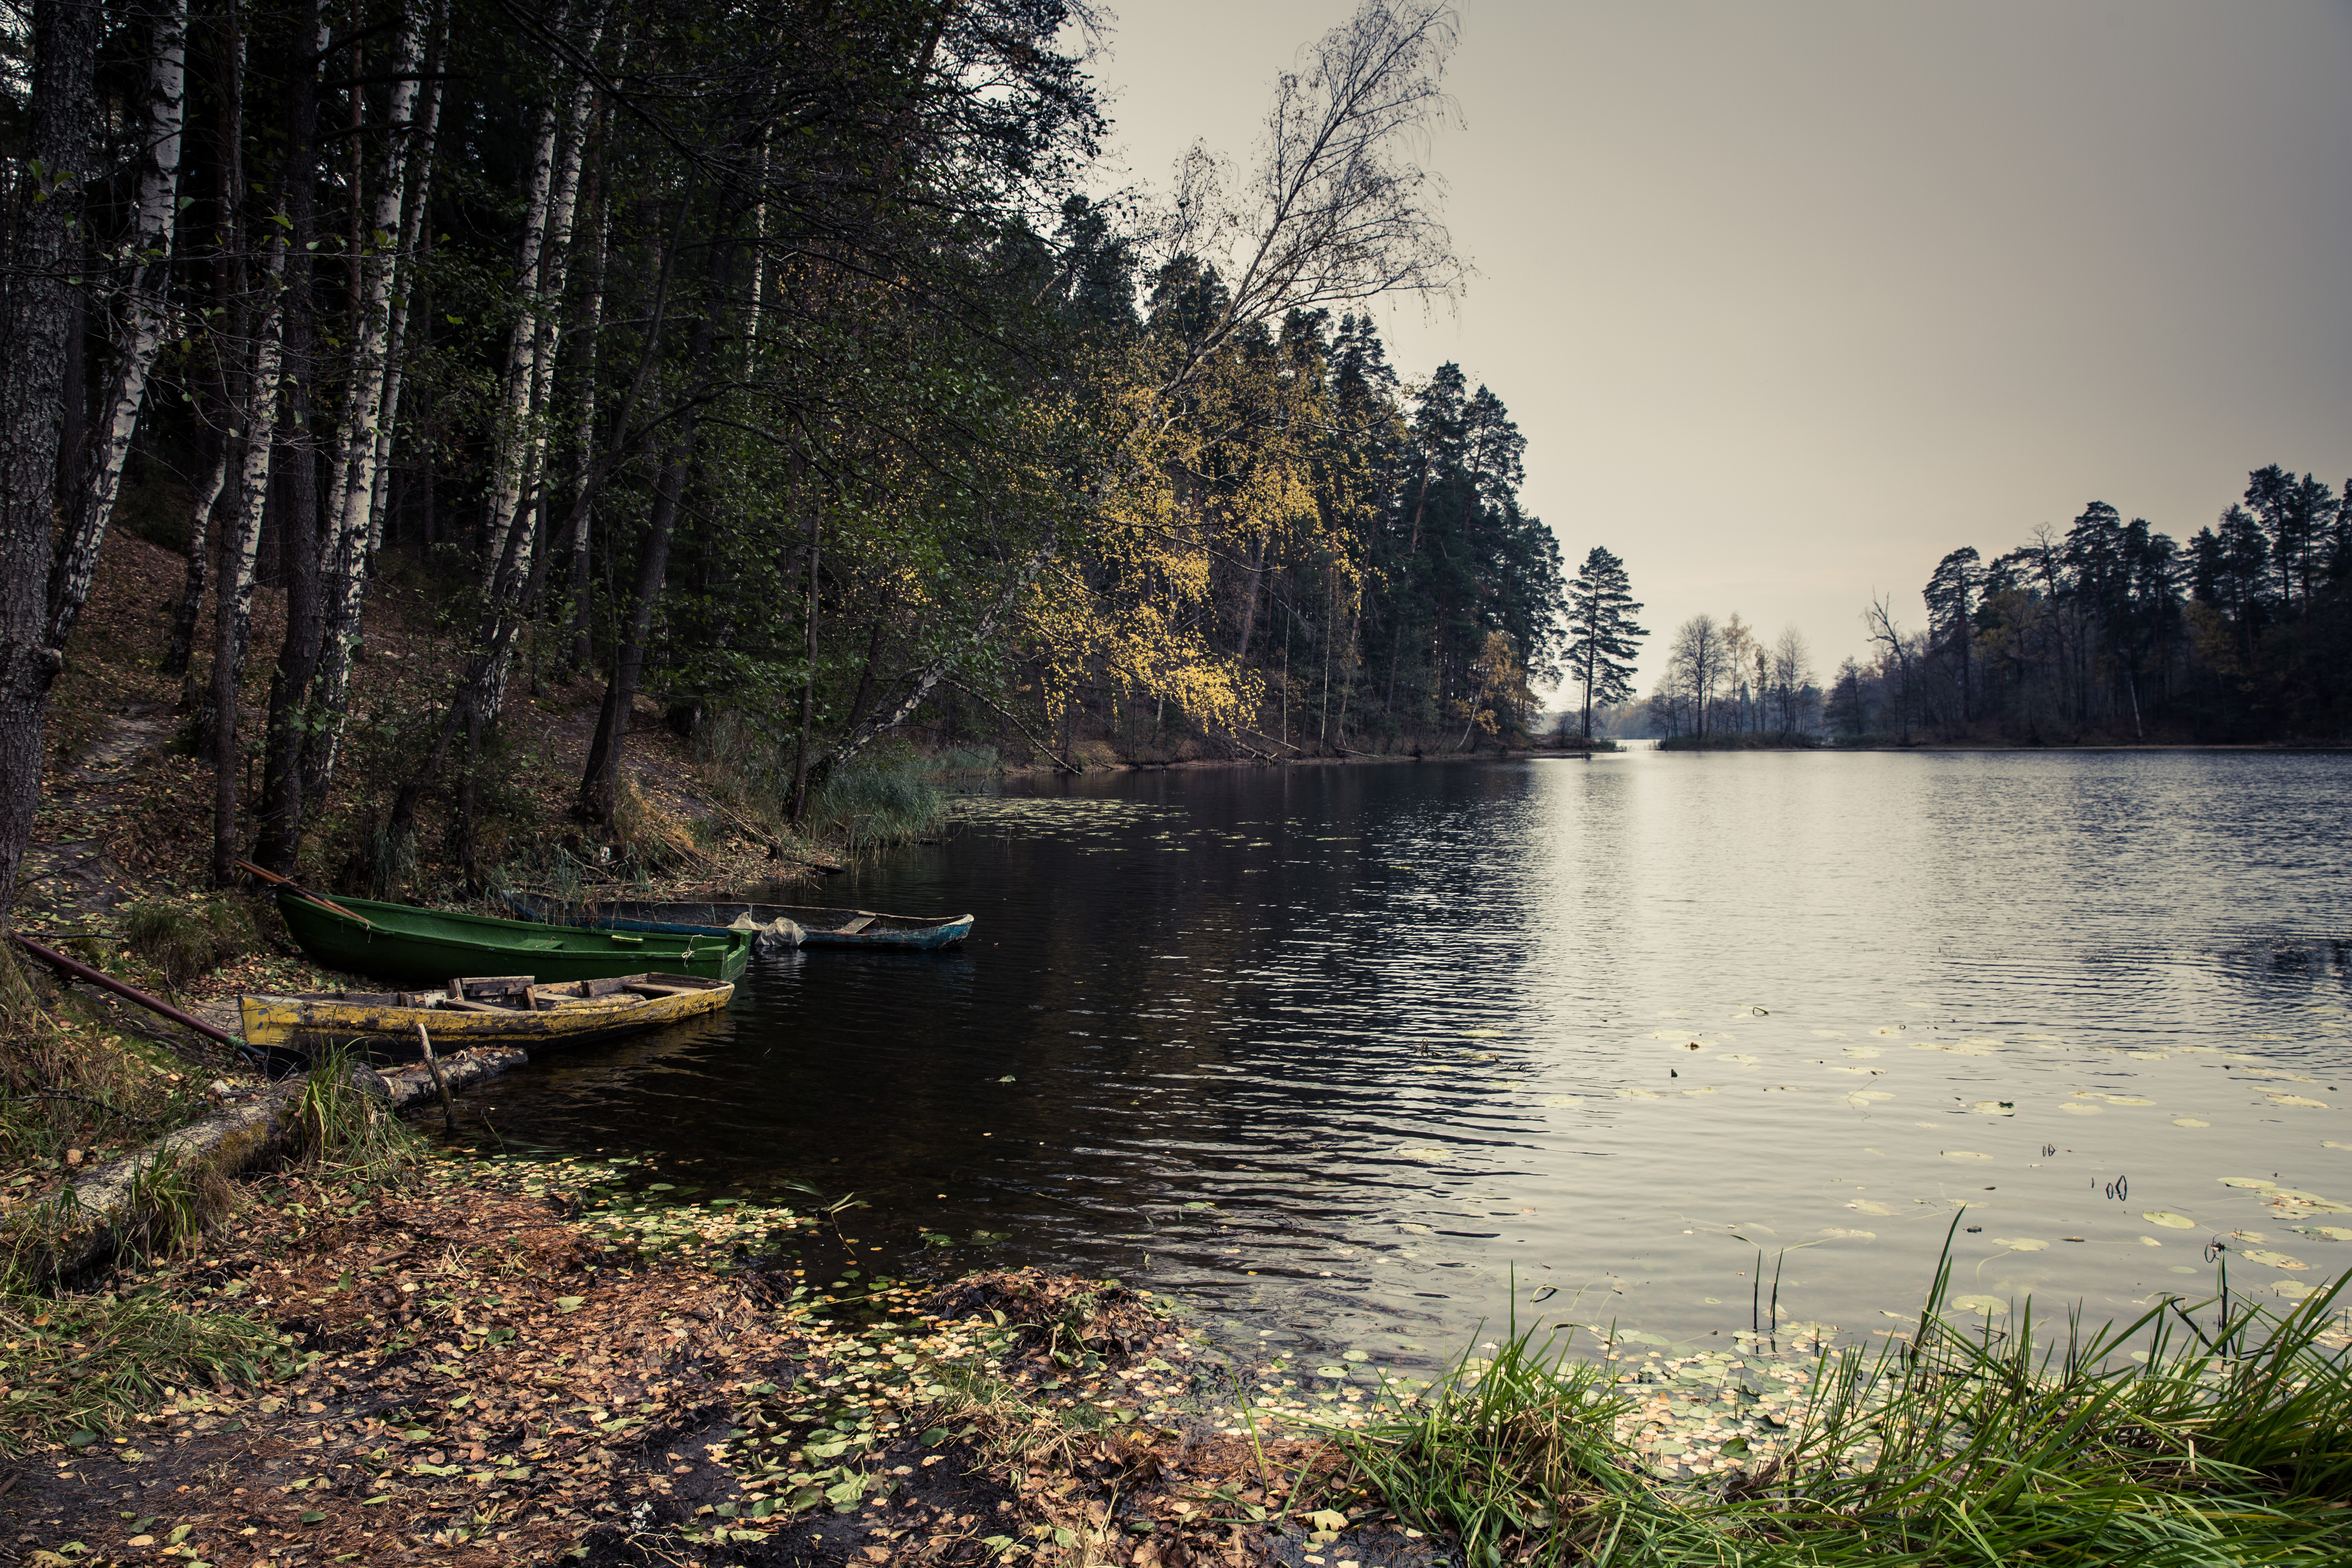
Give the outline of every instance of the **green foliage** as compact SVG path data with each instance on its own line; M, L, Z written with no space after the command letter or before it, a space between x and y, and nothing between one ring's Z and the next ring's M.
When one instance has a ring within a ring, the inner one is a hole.
M943 773L937 763L903 745L871 752L832 774L812 795L804 825L853 854L861 848L904 843L934 831L946 816L947 800L939 784Z

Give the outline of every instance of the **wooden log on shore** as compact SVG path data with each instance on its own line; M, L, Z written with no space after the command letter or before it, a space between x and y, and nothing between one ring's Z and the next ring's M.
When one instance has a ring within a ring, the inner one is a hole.
M143 1221L142 1198L159 1173L234 1177L284 1152L305 1083L296 1078L167 1134L143 1149L97 1167L70 1184L68 1201L50 1205L16 1220L10 1243L41 1258L40 1274L59 1277L75 1275L106 1259L127 1232L134 1232ZM439 1085L422 1065L387 1074L356 1064L349 1068L353 1084L396 1113L409 1107L488 1079L525 1063L526 1053L515 1047L483 1047L439 1061ZM25 1226L40 1225L44 1214L58 1225L54 1236L25 1236Z

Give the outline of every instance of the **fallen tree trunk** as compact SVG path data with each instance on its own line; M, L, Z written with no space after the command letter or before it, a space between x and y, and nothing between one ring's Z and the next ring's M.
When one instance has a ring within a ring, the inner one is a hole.
M139 1234L152 1217L161 1177L234 1177L285 1152L295 1125L305 1081L292 1079L253 1100L231 1106L165 1135L144 1149L101 1165L73 1183L63 1198L16 1223L13 1245L41 1258L37 1272L50 1277L71 1277L104 1260L125 1237ZM362 1065L350 1068L354 1087L386 1103L395 1114L421 1101L438 1099L436 1085L421 1063L383 1075ZM529 1059L519 1047L482 1047L443 1061L440 1074L452 1091L499 1076ZM49 1232L46 1235L26 1235L28 1226Z

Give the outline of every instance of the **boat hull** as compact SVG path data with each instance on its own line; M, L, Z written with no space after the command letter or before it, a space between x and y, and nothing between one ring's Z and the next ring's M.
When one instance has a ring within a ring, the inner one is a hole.
M402 1000L342 993L321 995L247 994L239 1002L247 1045L267 1051L310 1054L335 1047L359 1045L377 1058L421 1055L416 1029L425 1027L437 1054L482 1046L518 1047L532 1051L621 1038L724 1010L734 994L733 984L658 973L640 977L663 987L663 994L617 993L579 1001L540 995L551 1005L532 1011L503 1007L481 1011L453 1011L436 1005L404 1005ZM672 989L690 979L691 989Z
M852 909L725 901L662 904L609 903L565 911L542 900L509 894L508 903L527 919L578 929L667 935L713 935L740 931L736 921L749 920L761 938L780 918L798 928L797 946L917 952L946 949L965 941L974 926L974 916L940 917L895 916ZM860 920L868 922L855 931L840 928Z
M709 980L731 981L740 976L752 952L750 934L737 931L656 935L554 928L546 924L356 900L338 900L359 920L351 919L283 889L278 903L297 942L322 967L387 979L441 984L457 975L528 972L542 983L606 978L658 970Z

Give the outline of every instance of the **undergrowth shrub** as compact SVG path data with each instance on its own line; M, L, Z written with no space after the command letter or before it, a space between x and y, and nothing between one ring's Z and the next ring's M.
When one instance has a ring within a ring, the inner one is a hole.
M801 837L848 853L906 843L936 832L947 816L948 800L943 784L992 775L1003 768L995 748L963 744L929 754L902 740L885 742L835 772L813 789L802 822ZM795 756L793 734L763 725L756 715L732 708L708 712L693 731L694 755L713 796L727 812L779 842L793 837L789 819Z
M89 1023L63 1030L36 1005L12 955L0 951L0 1168L58 1171L67 1152L143 1141L202 1114L206 1107L192 1074L163 1064L161 1051L142 1047Z
M260 949L263 942L254 918L242 902L231 897L188 900L149 899L131 905L124 913L121 931L130 951L160 969L171 989L179 990L228 961Z

